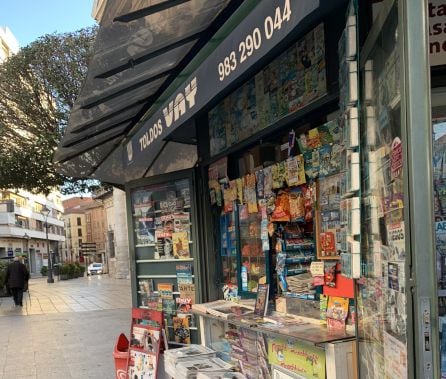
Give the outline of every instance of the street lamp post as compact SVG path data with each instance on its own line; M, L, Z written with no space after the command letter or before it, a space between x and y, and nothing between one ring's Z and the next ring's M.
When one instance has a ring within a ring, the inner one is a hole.
M27 262L27 266L29 271L31 271L31 259L29 249L29 240L32 238L25 232L24 236L23 237L26 242L26 246Z
M47 283L54 283L53 275L52 260L50 253L49 243L48 232L48 222L47 222L50 211L45 205L40 212L43 216L45 221L46 241L47 248L48 264L48 272Z

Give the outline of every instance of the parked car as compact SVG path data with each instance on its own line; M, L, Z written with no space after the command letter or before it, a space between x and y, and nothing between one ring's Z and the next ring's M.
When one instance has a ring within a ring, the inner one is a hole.
M89 275L98 274L102 274L103 272L103 264L101 263L92 263L88 266L87 270L87 274Z

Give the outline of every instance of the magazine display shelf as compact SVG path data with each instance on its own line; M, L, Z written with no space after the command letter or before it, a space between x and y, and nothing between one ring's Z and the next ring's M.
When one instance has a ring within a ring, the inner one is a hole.
M325 326L317 324L314 320L296 317L296 324L293 324L270 327L261 324L255 325L255 321L250 322L242 321L243 316L232 317L228 319L211 314L196 310L191 311L199 318L200 330L201 344L208 347L216 348L228 329L230 325L257 333L267 337L277 338L287 340L295 340L301 342L301 346L306 346L313 351L318 349L321 354L325 356L325 370L327 379L337 379L347 377L348 373L355 372L356 351L354 333L347 331L329 331ZM274 370L274 364L270 367Z
M195 302L195 290L198 278L195 273L197 243L196 238L193 199L191 195L192 179L188 172L176 175L169 175L162 179L151 182L142 182L129 189L131 214L130 219L133 234L132 243L134 247L135 290L136 304L140 309L163 311L164 315L163 321L167 339L167 343L171 344L195 342L198 337L197 326L192 316L188 311L190 304ZM175 334L183 327L184 341Z

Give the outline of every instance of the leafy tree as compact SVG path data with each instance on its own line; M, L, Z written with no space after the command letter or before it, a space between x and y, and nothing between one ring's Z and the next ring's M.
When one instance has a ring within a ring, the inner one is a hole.
M58 174L52 161L54 152L67 126L69 115L85 78L97 28L93 27L70 33L45 35L23 48L0 65L0 188L20 188L36 193L49 193L53 188L62 186L62 192L69 194L92 189L95 185L90 181L76 179Z

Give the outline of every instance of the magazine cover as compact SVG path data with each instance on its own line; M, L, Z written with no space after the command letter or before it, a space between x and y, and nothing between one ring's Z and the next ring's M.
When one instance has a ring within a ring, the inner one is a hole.
M139 288L140 292L149 295L147 296L151 296L153 293L154 289L153 284L153 280L151 279L143 279L139 280Z
M172 299L173 297L173 284L171 283L160 283L157 285L158 293L159 297L163 299Z
M143 352L131 351L131 362L133 363L129 368L128 372L131 379L156 379L156 373L157 363L156 356L152 354L148 354Z
M187 232L189 235L190 227L190 214L186 212L178 212L173 214L173 222L174 232Z
M177 317L173 317L173 325L175 340L178 343L189 344L191 343L190 336L189 322L188 318Z
M190 256L189 245L188 233L183 231L184 232L175 232L172 234L173 252L175 258L180 259L189 258Z
M157 352L159 345L160 331L158 330L149 329L147 326L141 325L133 325L132 330L130 344L130 348L142 349L146 352Z
M156 248L154 258L157 259L166 259L173 258L173 253L172 234L171 232L167 232L160 230L156 230L155 232Z
M189 299L191 304L194 304L195 302L195 285L193 284L179 284L178 287L180 294L180 299Z
M269 288L269 284L258 284L258 287L256 301L255 303L254 314L261 317L266 316L268 308L268 300Z
M180 263L176 265L176 269L177 283L178 285L183 284L191 284L193 283L192 270L192 263Z

